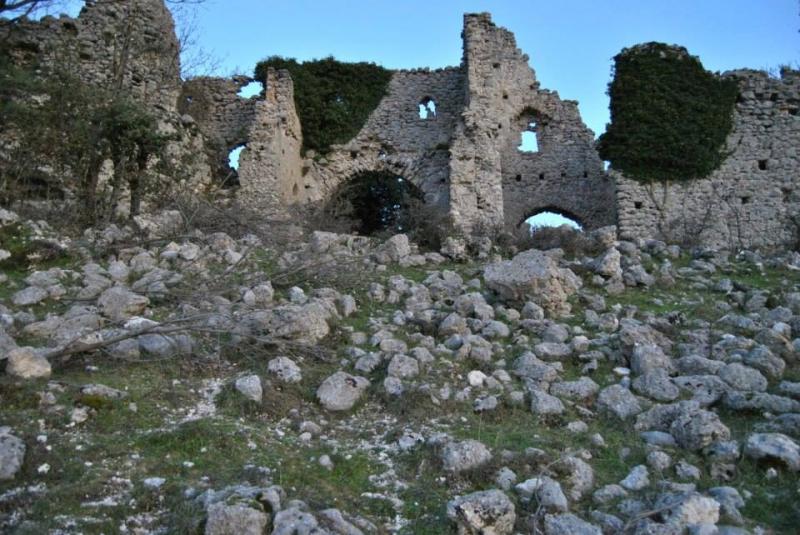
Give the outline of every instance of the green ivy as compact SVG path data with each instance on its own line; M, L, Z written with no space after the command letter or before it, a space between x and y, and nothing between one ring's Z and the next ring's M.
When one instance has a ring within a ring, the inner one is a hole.
M737 82L705 70L699 59L689 54L685 48L658 43L646 43L623 51L614 58L614 77L609 86L611 121L598 143L600 156L626 175L642 182L695 179L707 176L718 167L726 155L723 151L726 139L732 128L733 112L738 90Z
M304 151L312 149L322 154L327 153L332 145L345 143L355 137L385 94L392 75L391 71L372 63L346 63L338 61L332 57L300 63L293 59L274 56L257 63L254 76L266 86L267 68L288 69L294 82L294 99L302 130Z

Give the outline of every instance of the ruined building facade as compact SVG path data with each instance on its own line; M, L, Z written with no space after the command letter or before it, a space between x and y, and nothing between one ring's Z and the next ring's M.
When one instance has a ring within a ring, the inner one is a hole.
M512 33L493 24L488 14L468 14L464 20L464 54L462 66L435 70L394 71L386 94L358 134L346 144L336 146L323 158L301 154L302 134L294 103L292 78L285 72L269 71L264 93L254 100L237 96L246 79L196 79L185 84L180 109L191 115L212 145L211 158L222 168L231 148L244 145L238 172L241 201L252 208L286 216L306 205L322 206L342 184L365 171L389 171L408 180L421 191L426 204L447 215L459 232L469 233L516 228L529 216L545 210L563 213L590 229L616 223L614 188L594 148L594 134L582 123L576 102L561 100L557 93L542 89ZM518 148L523 130L535 129L538 151L522 152ZM420 118L419 105L435 104L435 112Z
M784 70L780 78L774 78L762 71L743 70L725 73L738 81L740 90L734 113L734 126L726 142L726 160L707 178L685 182L643 184L613 172L617 188L617 201L620 234L627 239L657 237L671 241L703 244L733 250L739 248L774 248L797 247L800 228L800 71Z
M464 19L462 63L458 67L394 71L383 99L354 138L323 155L302 152L302 129L295 106L293 81L287 71L269 71L263 92L253 99L239 96L240 89L253 80L247 77L180 79L179 48L171 15L162 0L89 0L78 18L59 17L0 26L0 37L18 60L65 66L89 83L111 87L120 86L158 113L166 129L177 128L194 141L175 146L175 153L200 155L208 164L204 173L221 178L236 174L227 164L230 150L244 146L239 162L237 198L242 205L279 220L324 207L346 183L363 172L384 171L403 177L419 191L429 209L449 221L454 231L466 235L517 229L527 217L548 210L571 217L588 229L616 224L623 238L657 238L730 247L784 247L797 242L800 200L800 116L800 73L787 70L779 80L757 71L733 72L741 87L724 163L708 179L643 185L614 171L606 173L596 151L594 135L581 120L577 104L540 87L526 55L518 49L512 33L493 24L488 14L467 14ZM525 153L518 148L524 130L536 135L537 151ZM420 105L436 111L421 117Z

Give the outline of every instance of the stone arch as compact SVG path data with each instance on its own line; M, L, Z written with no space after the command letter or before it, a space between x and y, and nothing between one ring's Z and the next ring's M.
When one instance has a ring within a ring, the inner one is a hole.
M387 167L379 167L375 169L358 171L341 181L323 203L320 215L321 226L326 226L328 230L366 235L373 235L382 233L391 234L410 231L419 221L418 214L425 202L423 192L415 185L413 181L394 172Z
M574 212L572 210L553 205L545 205L523 212L524 216L516 222L516 227L520 229L527 220L540 214L547 212L560 215L577 223L581 229L586 229L586 223L585 219Z

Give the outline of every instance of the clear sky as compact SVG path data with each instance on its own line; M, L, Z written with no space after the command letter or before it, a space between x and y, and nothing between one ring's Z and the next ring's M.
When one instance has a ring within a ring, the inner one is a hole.
M332 55L344 61L372 61L390 68L442 67L461 63L461 35L463 12L489 11L495 22L515 33L518 45L528 56L544 88L558 91L562 98L578 100L583 118L598 136L608 121L608 101L605 91L610 78L611 58L624 47L652 40L683 45L700 58L708 70L722 71L737 68L775 68L788 63L800 68L800 0L376 0L207 0L195 9L198 44L221 59L220 74L251 73L257 60L276 54L305 60ZM73 7L83 3L71 0Z

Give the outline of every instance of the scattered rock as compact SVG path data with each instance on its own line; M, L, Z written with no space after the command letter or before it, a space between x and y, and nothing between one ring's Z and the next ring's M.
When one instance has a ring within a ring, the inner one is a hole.
M502 491L494 489L486 491L482 491L455 498L447 504L447 516L457 524L459 534L467 535L480 533L486 535L507 535L513 533L516 516L514 504Z
M332 411L343 411L351 409L361 397L370 384L366 378L358 376L353 376L344 372L340 371L325 379L317 391L317 397L325 409Z

